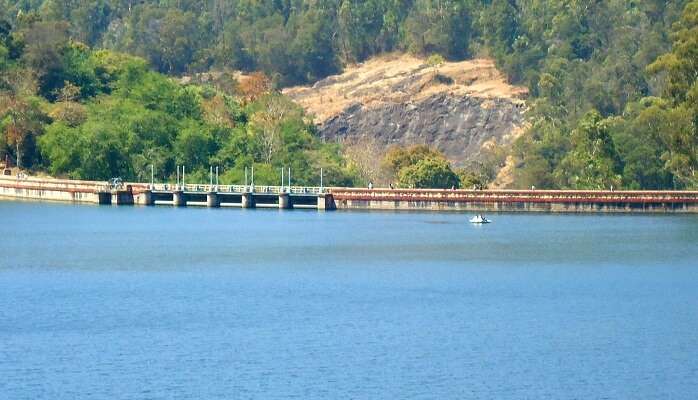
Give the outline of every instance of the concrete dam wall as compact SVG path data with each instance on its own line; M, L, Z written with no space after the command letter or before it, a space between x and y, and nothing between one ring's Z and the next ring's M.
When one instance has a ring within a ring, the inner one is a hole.
M605 212L624 213L641 213L645 212L664 213L698 213L698 192L680 191L558 191L536 190L519 191L511 190L439 190L417 189L366 189L332 188L337 209L414 210L447 211L536 212L593 213Z
M335 206L332 194L326 192L324 188L315 188L288 186L208 185L186 184L175 185L163 184L125 183L115 187L105 182L9 177L2 176L0 180L0 198L5 198L82 203L105 205L166 205L178 207L187 206L257 208L276 208L285 209L302 208L322 210L334 210Z
M282 209L303 208L322 210L409 210L469 212L474 211L506 212L627 213L698 213L698 191L623 191L467 190L391 189L376 189L222 185L180 185L129 183L117 188L110 188L106 182L99 182L32 178L0 177L0 198L26 199L109 205L152 205L257 208L278 208Z

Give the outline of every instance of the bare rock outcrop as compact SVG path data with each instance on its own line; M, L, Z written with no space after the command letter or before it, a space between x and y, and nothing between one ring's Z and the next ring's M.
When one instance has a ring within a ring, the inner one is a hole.
M349 68L343 74L326 78L311 87L289 88L284 92L304 107L315 119L321 135L327 140L358 142L370 139L387 147L393 144L428 144L442 151L458 165L477 160L483 149L493 144L508 144L522 129L524 118L526 89L509 85L490 60L483 59L449 63L438 66L428 66L425 61L408 55L392 55L374 59L363 64Z

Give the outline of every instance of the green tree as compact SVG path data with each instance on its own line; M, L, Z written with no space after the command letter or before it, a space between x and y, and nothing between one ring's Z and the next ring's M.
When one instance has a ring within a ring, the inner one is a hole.
M60 122L57 122L50 125L47 129L45 134L39 138L39 144L47 165L48 172L54 176L68 175L74 178L81 178L79 172L83 166L83 157L82 150L85 146L83 137L80 130L66 125Z
M198 168L209 168L209 155L215 152L214 142L209 132L203 131L203 127L193 124L187 127L178 135L174 145L174 149L177 155L177 164L184 165L191 170Z
M325 14L317 10L309 10L300 17L299 25L295 34L295 38L291 45L291 53L296 60L299 78L303 81L314 81L331 74L335 73L339 70L338 63L334 51L334 45L332 37L334 30L331 19Z
M199 43L200 36L196 17L193 13L181 11L173 8L160 8L148 5L138 6L138 12L130 14L128 21L128 29L123 46L134 53L146 57L160 72L179 74L186 71L189 65L194 59Z
M14 150L14 156L18 167L31 167L36 160L37 156L34 152L35 138L41 134L46 117L40 107L39 101L35 98L25 98L17 95L17 93L5 93L0 95L0 125L4 138L4 142Z
M686 5L680 21L675 27L674 36L674 41L671 52L661 57L654 63L648 67L649 72L666 74L665 96L673 102L674 107L667 111L667 123L663 128L661 137L666 149L661 158L665 162L665 166L679 181L683 185L690 187L698 187L698 1L692 1Z
M698 22L698 1L692 1L686 5L682 17L675 27L673 35L674 40L672 51L660 57L648 67L649 72L654 73L665 72L666 78L665 95L678 103L686 101L689 93L693 88L698 77Z
M555 171L555 175L561 186L579 189L607 189L611 187L618 187L621 183L621 174L622 168L621 161L609 132L607 123L598 112L592 111L585 116L579 123L577 127L572 133L571 149Z
M458 177L452 170L448 162L441 158L426 158L418 161L416 164L408 166L400 170L398 182L401 187L410 188L435 188L446 189L459 186L459 181Z
M99 43L102 34L107 30L113 10L109 0L82 0L70 13L70 17L72 28L76 33L79 40L91 46Z
M445 63L445 59L440 55L438 54L434 54L430 56L429 56L426 62L428 66L434 69L435 76L436 75L438 75L438 69Z
M462 168L456 171L458 178L459 183L459 187L463 189L481 189L485 188L486 184L486 179L482 175L467 169Z
M510 73L510 65L516 63L510 58L514 50L514 46L515 42L519 36L520 31L518 16L520 14L514 0L494 0L490 6L484 9L481 15L479 23L483 31L483 38L493 56L498 62L502 66ZM519 81L521 77L509 75L513 81Z
M53 92L61 87L65 80L63 76L64 71L63 54L65 48L68 44L68 33L69 25L64 22L35 22L23 31L25 45L22 57L25 63L36 72L39 79L41 94L49 98L53 98Z
M663 132L666 127L671 125L667 111L670 107L670 103L662 99L649 97L628 105L623 117L615 117L610 120L609 129L624 164L623 173L623 185L628 188L639 189L660 189L673 187L673 176L665 167L662 157L665 147L662 141Z
M444 158L443 154L425 145L416 145L408 147L394 146L389 149L383 159L382 165L388 174L397 178L397 177L401 170L409 166L411 166L424 159L429 158Z
M450 59L459 59L464 57L468 54L471 29L471 17L463 1L455 0L416 0L404 24L405 40L406 46L411 52L423 55L435 53L443 54Z

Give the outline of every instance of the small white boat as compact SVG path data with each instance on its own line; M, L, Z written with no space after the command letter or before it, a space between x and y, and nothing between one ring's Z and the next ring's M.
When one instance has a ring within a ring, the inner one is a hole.
M470 219L470 223L477 224L484 224L491 223L492 221L481 215L478 215Z

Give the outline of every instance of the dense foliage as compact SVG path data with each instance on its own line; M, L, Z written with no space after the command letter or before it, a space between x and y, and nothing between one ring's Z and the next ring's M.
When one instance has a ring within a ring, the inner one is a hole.
M501 9L499 14L519 19L520 35L510 46L500 41L502 51L496 58L512 76L527 82L533 94L529 132L517 142L514 150L517 166L515 179L518 186L527 186L599 189L614 187L637 188L698 188L698 95L698 1L638 1L571 2L561 9L551 2L551 7L541 8L540 20L535 25L521 24L528 11L514 12ZM539 60L532 64L535 68L520 69L530 64L520 61L520 57ZM516 43L525 36L527 44L524 51Z
M6 17L17 20L35 14L46 20L71 22L67 28L73 38L90 46L108 48L141 56L149 60L159 72L174 74L228 67L246 71L262 70L282 84L310 82L339 70L345 62L362 61L373 54L394 50L407 50L422 54L440 53L449 58L462 58L470 54L469 46L480 2L473 0L268 0L182 0L174 1L152 0L0 0L0 9L5 9Z
M403 188L439 188L443 189L460 188L470 189L483 187L482 177L464 169L454 171L443 154L425 145L416 145L408 147L392 146L384 157L381 164L384 174L396 185Z
M134 86L125 89L123 76L78 43L140 56L161 73L179 75L212 70L264 71L277 86L311 82L378 53L398 50L428 56L437 54L449 59L491 55L513 83L526 85L530 92L530 129L514 144L515 186L590 188L698 188L696 144L698 140L698 90L696 86L698 50L698 1L620 0L331 0L319 2L314 0L138 0L0 0L0 17L7 22L0 25L0 68L6 70L19 63L36 75L36 91L10 98L11 112L5 114L3 144L27 161L40 156L32 137L49 124L57 124L49 130L84 131L105 120L106 107L98 112L100 102L137 102L150 112L162 112L177 120L177 132L195 131L190 144L216 143L209 154L219 154L224 145L216 131L185 125L193 121L206 122L205 113L180 119L176 111L152 102L172 100L167 89L161 98L129 97L142 89ZM309 126L271 130L264 128L267 118L252 119L248 105L233 113L234 126L228 132L280 132L298 128L298 132L312 133ZM248 149L261 162L275 166L279 159ZM201 103L208 103L200 89L183 88ZM42 99L48 99L56 109L46 112ZM150 82L133 77L133 85ZM69 39L73 41L69 47L59 45ZM207 162L192 160L199 168ZM189 145L181 141L178 148L183 150ZM187 102L184 95L172 95ZM38 142L45 147L47 139Z
M338 146L320 143L301 108L262 82L260 77L251 77L244 85L229 81L235 89L233 95L226 94L215 85L183 85L162 74L152 71L144 59L104 50L93 51L78 42L70 41L62 23L37 20L23 22L27 27L10 34L8 30L1 34L0 113L1 149L11 155L19 166L30 169L43 169L53 175L84 179L104 180L115 177L131 180L149 181L152 164L158 181L173 180L178 165L186 166L189 182L208 182L210 166L222 167L222 183L243 183L246 168L255 167L255 184L278 184L282 168L292 168L294 184L318 185L320 180L320 168L324 169L326 184L343 185L353 184L354 175L345 165Z

